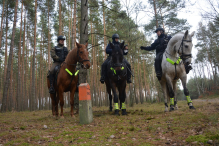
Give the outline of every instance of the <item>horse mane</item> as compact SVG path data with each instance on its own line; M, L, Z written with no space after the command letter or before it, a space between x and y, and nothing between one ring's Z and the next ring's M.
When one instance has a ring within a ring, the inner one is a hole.
M71 61L72 63L72 60L77 58L77 52L78 48L76 46L75 48L71 50L68 54L66 58L66 62L70 63Z

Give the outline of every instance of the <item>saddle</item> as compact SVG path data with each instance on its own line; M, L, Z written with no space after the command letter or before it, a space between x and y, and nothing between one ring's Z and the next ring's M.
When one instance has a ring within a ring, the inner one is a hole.
M58 76L61 66L62 65L57 65L54 70L55 74L54 72L54 85L57 84L57 80ZM78 92L79 81L79 79L76 87L76 91L74 92ZM47 77L49 80L50 71L51 70L48 70ZM79 76L79 75L78 74L78 76Z

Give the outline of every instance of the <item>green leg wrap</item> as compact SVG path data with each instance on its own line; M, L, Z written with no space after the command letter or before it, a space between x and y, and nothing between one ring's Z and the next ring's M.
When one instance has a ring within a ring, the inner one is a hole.
M125 103L122 103L122 109L126 109L126 107Z
M170 98L170 105L174 105L174 98Z
M186 96L187 100L187 103L192 103L192 101L190 97L191 96Z
M118 103L114 103L115 109L116 110L120 109L119 108Z

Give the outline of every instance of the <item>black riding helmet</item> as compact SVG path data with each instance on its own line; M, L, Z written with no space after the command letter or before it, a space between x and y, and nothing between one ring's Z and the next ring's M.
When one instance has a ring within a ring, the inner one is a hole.
M117 38L119 39L119 35L117 34L113 34L112 37L113 41L116 37Z
M165 32L163 28L159 25L159 27L153 32L157 33L157 31L163 31L163 34Z
M59 40L65 40L65 37L61 35L57 37L57 42L59 42Z

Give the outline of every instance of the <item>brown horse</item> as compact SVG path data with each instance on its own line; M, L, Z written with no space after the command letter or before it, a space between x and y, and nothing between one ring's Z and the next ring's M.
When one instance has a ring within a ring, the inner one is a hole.
M57 78L57 82L54 85L55 91L56 89L56 94L50 94L50 95L52 102L52 112L53 116L57 116L59 115L58 110L58 104L60 99L61 112L60 116L63 118L64 118L63 113L63 106L64 104L63 93L66 92L70 91L70 95L71 113L72 118L73 116L74 94L76 94L75 93L78 80L78 75L75 75L76 69L76 65L78 61L84 69L89 69L90 67L90 62L88 56L89 53L87 49L88 43L84 44L86 45L80 44L79 45L76 41L76 45L77 45L74 49L70 51L65 60L61 65ZM47 79L47 85L49 89L50 87L50 82L48 78Z

